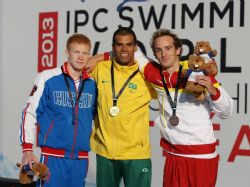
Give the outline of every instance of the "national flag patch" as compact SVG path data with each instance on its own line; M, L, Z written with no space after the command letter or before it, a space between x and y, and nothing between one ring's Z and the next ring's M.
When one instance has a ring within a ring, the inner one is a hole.
M137 89L137 85L133 83L129 83L128 85L129 89L136 90Z

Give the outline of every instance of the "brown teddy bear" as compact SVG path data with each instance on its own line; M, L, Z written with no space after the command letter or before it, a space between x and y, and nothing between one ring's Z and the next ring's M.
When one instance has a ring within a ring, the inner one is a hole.
M36 176L42 179L42 180L46 180L47 175L48 177L49 171L49 170L47 166L43 164L38 162L34 162L32 165L32 168L30 168L28 164L23 166L22 165L21 163L17 163L16 166L20 168L19 180L21 184L28 184L32 183L34 176Z
M184 69L182 72L182 76L187 78L187 82L185 88L186 91L192 93L197 100L199 101L203 101L205 98L205 87L196 83L195 78L196 75L204 75L206 70L205 69L205 61L203 57L195 55L191 55L189 56L188 65L189 69Z
M197 41L194 50L194 54L195 54L204 58L205 60L205 64L206 74L207 76L211 76L215 77L217 75L218 71L217 64L214 58L217 54L217 50L211 48L210 42L206 41Z

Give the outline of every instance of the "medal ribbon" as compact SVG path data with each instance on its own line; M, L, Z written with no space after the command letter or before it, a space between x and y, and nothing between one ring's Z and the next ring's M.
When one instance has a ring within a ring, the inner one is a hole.
M176 116L177 100L178 93L180 80L179 81L182 69L182 65L180 65L179 68L177 79L177 81L175 89L174 102L172 99L166 83L165 78L161 70L161 75L164 88L166 92L168 99L169 102L173 112L173 116Z
M75 121L77 117L75 114L75 107L78 103L79 100L81 96L81 94L83 91L84 85L84 81L80 81L79 87L80 85L80 90L79 90L75 104L74 106L73 100L72 91L71 93L69 82L66 76L66 74L62 74L64 75L64 79L66 84L68 93L70 98L70 100L72 107L73 110L72 113L73 111L72 116L72 123L75 124ZM82 79L80 76L80 80Z
M111 75L112 89L113 105L114 106L118 105L117 104L117 101L120 96L124 90L131 79L139 72L139 68L131 75L130 76L126 81L118 93L116 97L115 92L114 77L114 64L112 59L111 70Z

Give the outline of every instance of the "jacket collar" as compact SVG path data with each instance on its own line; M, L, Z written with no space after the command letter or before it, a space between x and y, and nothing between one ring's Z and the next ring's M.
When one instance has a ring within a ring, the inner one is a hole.
M67 63L69 62L63 62L65 63L61 66L62 72L63 73L70 77L71 77L69 71L67 67ZM81 75L82 79L83 80L90 78L90 76L85 69L82 71L82 77Z

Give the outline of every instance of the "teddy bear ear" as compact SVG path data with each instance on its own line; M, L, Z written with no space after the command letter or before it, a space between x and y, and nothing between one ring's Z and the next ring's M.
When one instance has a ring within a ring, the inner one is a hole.
M205 59L201 56L199 56L199 60L203 62L205 65Z
M192 60L194 56L195 55L189 55L189 61L193 61Z

